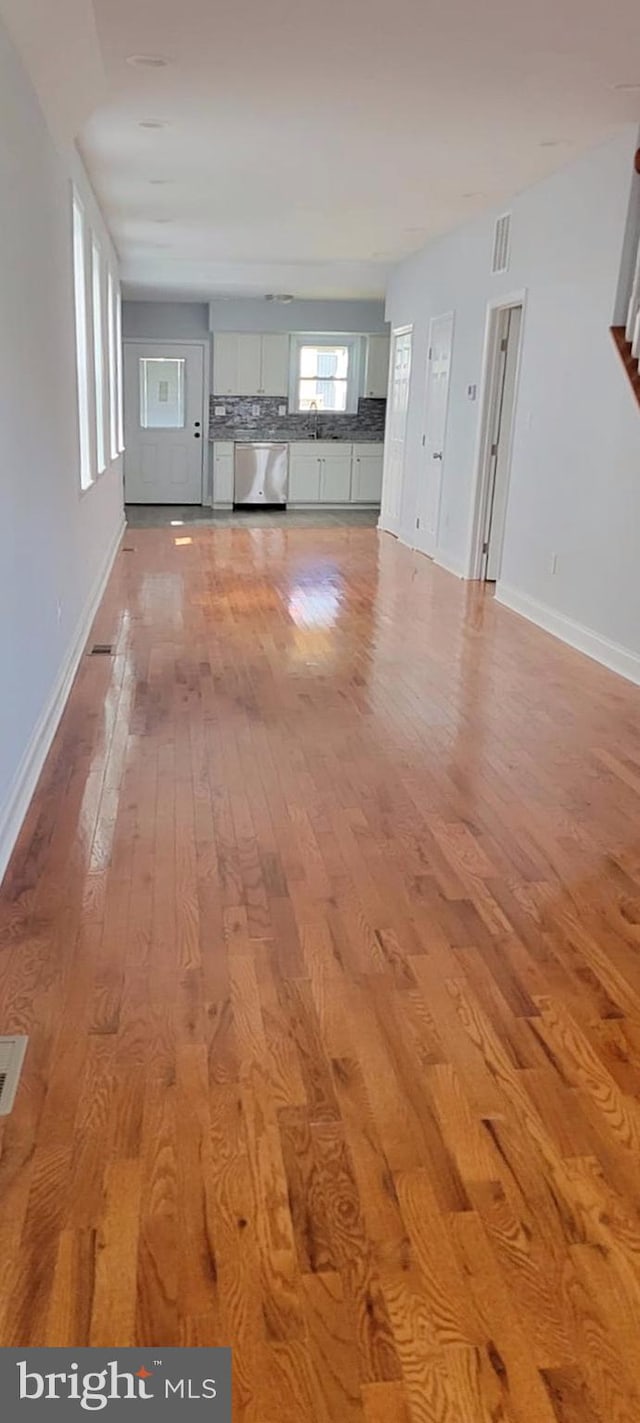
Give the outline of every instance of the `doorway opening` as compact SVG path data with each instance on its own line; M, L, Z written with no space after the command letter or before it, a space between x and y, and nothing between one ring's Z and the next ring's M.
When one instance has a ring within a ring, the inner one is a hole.
M509 493L512 447L525 298L521 295L489 308L485 352L479 467L470 577L494 584L500 575Z

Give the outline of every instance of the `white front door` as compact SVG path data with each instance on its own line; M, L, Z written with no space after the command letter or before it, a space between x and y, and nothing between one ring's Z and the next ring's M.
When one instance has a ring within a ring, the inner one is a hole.
M124 474L126 503L201 504L202 498L203 452L207 437L204 408L204 351L202 345L183 343L124 342L125 443Z
M434 554L438 544L438 531L442 484L453 333L453 313L448 313L430 320L424 431L422 442L424 453L421 482L418 490L416 544L428 554Z
M396 532L400 523L404 469L406 430L410 388L412 348L412 330L398 330L393 333L386 432L385 437L382 505L381 526Z

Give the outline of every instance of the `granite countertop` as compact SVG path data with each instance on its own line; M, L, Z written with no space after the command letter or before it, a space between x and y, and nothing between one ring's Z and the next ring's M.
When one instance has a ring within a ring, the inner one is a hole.
M239 432L226 431L208 435L209 442L254 443L307 443L311 445L318 443L353 444L370 444L383 445L383 436L360 435L352 436L321 435L316 441L313 436L302 433L294 435L271 431Z

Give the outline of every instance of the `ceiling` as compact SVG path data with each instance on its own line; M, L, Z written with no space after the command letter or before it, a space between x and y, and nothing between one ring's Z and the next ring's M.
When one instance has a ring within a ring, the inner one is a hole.
M636 0L618 0L614 8L595 0L538 0L536 6L507 0L217 0L58 0L2 0L3 9L37 16L41 69L56 37L54 90L66 106L82 80L77 48L65 49L64 13L84 9L87 55L103 69L92 113L83 90L78 141L122 260L123 281L130 296L200 297L287 291L302 297L372 297L382 295L389 266L436 235L563 165L640 115L640 91L616 86L640 85L640 7ZM139 67L127 62L133 55L165 59L165 67Z

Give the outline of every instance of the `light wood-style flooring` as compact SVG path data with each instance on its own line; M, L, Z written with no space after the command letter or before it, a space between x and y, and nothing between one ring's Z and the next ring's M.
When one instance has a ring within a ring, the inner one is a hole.
M85 656L0 898L0 1031L31 1035L15 1112L0 1122L0 1344L232 1344L236 1423L639 1423L640 1393L640 692L372 528L199 528L130 529L91 639L113 645L113 656Z

